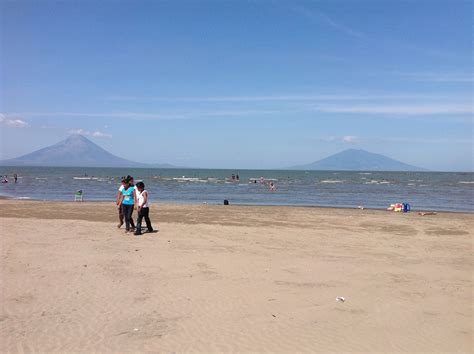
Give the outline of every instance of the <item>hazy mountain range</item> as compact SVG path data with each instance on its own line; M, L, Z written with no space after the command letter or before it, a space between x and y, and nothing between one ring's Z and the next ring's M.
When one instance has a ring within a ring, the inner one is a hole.
M349 149L309 164L289 167L289 169L298 170L343 170L366 171L425 171L425 169L410 165L393 159L380 154L373 153L359 149Z
M135 162L121 158L110 153L88 139L81 135L75 134L66 139L55 144L25 155L12 159L0 161L0 164L12 166L46 166L69 167L118 167L171 168L176 166L168 164L147 164Z
M19 166L46 166L69 167L132 167L155 168L174 168L178 167L168 164L148 164L140 163L128 160L115 156L83 136L75 134L53 145L19 157L12 159L0 161L0 165ZM354 170L358 171L362 170L371 171L423 171L424 169L401 162L379 154L371 153L363 150L349 149L315 162L305 165L293 166L287 169L300 170Z

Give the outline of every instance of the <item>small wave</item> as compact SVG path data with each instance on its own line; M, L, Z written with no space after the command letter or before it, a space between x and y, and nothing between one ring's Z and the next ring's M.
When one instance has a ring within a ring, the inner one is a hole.
M474 184L474 181L460 181L457 183L462 184Z
M358 174L362 175L370 175L373 173L364 172L362 172Z
M327 184L343 183L345 181L341 180L323 180L321 181L320 182L320 183Z
M17 197L13 199L22 200L27 200L32 198L30 197Z
M380 181L376 180L372 180L368 182L365 182L365 184L391 184L391 182L387 181Z
M43 178L37 177L34 179L39 180L46 180L49 178Z

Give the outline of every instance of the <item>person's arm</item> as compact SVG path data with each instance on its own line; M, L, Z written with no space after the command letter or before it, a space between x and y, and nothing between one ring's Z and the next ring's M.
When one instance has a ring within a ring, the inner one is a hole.
M147 204L148 195L146 191L142 193L143 198L143 202L142 206L143 205Z
M137 199L136 190L134 187L133 193L134 201L134 205L137 206Z
M116 201L116 205L119 206L120 206L121 202L123 198L122 197L122 192L121 194L120 190L117 191Z

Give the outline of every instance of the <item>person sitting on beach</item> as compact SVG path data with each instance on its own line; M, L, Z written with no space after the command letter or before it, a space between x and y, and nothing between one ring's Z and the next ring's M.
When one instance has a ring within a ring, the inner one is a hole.
M143 182L138 182L136 185L136 191L138 203L138 211L137 226L136 230L134 234L137 235L142 235L141 231L142 219L144 218L147 226L148 232L153 232L153 228L149 217L148 194L146 190L145 191L145 186Z
M132 178L132 182L134 178L130 176L126 177L122 176L122 183L118 190L116 198L116 203L118 210L119 219L119 223L117 226L119 229L124 223L124 216L122 210L122 202L121 204L122 198L122 192L124 189L126 185L130 185L129 181L128 183L128 178ZM130 224L132 229L134 229L135 225L132 217L130 217Z
M137 201L136 193L135 192L135 188L130 185L130 179L123 179L122 182L123 186L122 195L120 203L126 227L126 233L130 232L131 220L132 214Z

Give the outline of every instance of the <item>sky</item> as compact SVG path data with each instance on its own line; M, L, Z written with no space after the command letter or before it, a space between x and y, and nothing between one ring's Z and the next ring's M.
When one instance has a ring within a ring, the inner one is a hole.
M344 0L306 1L300 0L222 1L21 1L2 0L0 4L0 159L12 158L55 143L74 133L80 133L114 154L133 161L206 168L279 168L312 162L349 148L361 149L386 155L410 164L437 171L473 171L473 86L472 2L461 0Z

